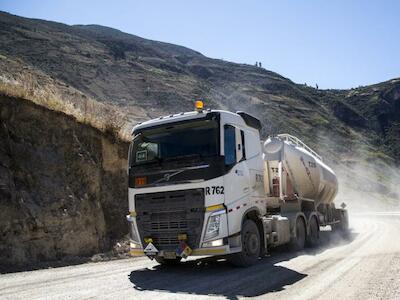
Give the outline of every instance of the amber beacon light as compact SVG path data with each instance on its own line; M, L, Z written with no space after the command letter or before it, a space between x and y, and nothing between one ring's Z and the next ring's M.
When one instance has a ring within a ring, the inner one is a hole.
M204 105L203 101L196 101L195 103L195 107L198 112L201 112L203 110L204 106Z

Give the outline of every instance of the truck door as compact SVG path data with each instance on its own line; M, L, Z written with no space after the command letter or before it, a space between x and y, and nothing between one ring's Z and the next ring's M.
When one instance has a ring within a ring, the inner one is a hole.
M228 207L234 207L241 206L246 203L250 194L249 170L246 162L244 142L243 140L244 134L240 129L230 125L224 125L224 145L225 163L227 167L232 169L224 176L225 198L225 202ZM229 224L230 234L232 234L240 230L240 224L238 228L232 228L233 224ZM232 214L241 213L236 209L231 212ZM241 222L234 222L239 223Z

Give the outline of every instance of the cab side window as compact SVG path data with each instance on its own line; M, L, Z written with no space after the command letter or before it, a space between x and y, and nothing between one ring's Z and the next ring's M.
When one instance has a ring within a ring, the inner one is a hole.
M224 145L225 161L225 165L232 165L236 163L236 136L235 127L234 127L230 125L225 125L224 128Z

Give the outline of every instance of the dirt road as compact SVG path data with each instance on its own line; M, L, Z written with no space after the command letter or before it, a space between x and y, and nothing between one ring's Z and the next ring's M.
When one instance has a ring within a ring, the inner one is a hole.
M257 297L266 299L400 299L400 213L376 213L351 216L352 233L346 241L328 232L322 232L322 245L319 249L309 250L299 253L292 253L275 251L251 268L243 269L233 268L223 260L211 260L206 258L188 261L175 268L164 268L145 258L131 259L66 267L0 275L0 299L88 299L92 298L115 299L170 299L205 298L209 297L235 299L243 297Z

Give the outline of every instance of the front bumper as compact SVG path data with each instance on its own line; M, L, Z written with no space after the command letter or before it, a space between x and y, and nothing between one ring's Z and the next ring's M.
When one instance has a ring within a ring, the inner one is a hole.
M193 249L190 255L188 256L196 256L215 255L224 255L229 254L231 253L230 249L228 245L224 245L224 246L217 247L203 248ZM140 256L146 256L146 255L143 248L135 248L130 250L130 255L135 257ZM160 250L158 254L158 256L164 257L164 254L165 250Z
M216 213L221 216L221 225L219 229L218 234L213 240L207 240L203 243L203 237L197 247L191 248L188 242L188 237L185 232L186 239L179 241L180 244L172 248L163 248L162 245L153 242L153 240L150 236L148 242L146 239L140 238L137 229L136 219L128 215L126 219L130 222L131 230L131 241L130 256L143 256L154 257L155 255L163 257L166 252L168 257L174 252L176 252L176 257L198 256L211 255L224 255L234 253L236 249L230 247L229 239L227 237L227 217L225 212L221 213L217 211L206 211L206 221L209 220L210 216ZM157 248L151 254L146 249L149 245L151 242L151 246ZM218 240L222 241L220 245L203 245ZM203 232L206 232L208 221L204 225ZM189 252L184 253L181 251L187 247ZM180 240L179 235L177 235L177 240Z

